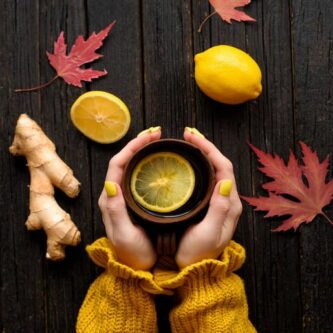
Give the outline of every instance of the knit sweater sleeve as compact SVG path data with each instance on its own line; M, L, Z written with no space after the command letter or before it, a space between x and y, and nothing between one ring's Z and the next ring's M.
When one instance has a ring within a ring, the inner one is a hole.
M231 333L249 333L256 332L248 318L248 308L244 286L243 282L240 277L233 273L236 270L241 267L245 259L245 252L244 248L235 242L231 241L219 259L207 259L189 266L178 272L170 272L166 273L165 270L155 270L155 278L158 282L160 287L175 290L179 298L179 302L170 313L170 319L173 333L200 333L204 332Z
M100 238L91 245L87 246L87 251L91 259L99 266L106 269L91 285L80 309L77 321L76 330L77 333L107 333L111 332L116 333L134 333L132 332L152 333L157 332L157 322L153 294L165 293L154 281L151 273L144 271L137 271L117 261L117 259L110 243L107 238Z

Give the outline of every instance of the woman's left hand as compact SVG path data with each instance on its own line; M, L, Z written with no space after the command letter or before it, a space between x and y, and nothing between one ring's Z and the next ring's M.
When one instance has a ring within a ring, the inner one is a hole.
M209 208L205 217L200 223L190 226L185 232L180 242L176 255L176 261L179 267L182 268L204 259L213 258L217 258L223 251L233 236L237 223L242 211L242 205L237 190L232 163L217 149L215 145L203 137L198 131L187 128L184 133L185 140L197 146L208 158L214 166L216 174L216 185L210 201Z

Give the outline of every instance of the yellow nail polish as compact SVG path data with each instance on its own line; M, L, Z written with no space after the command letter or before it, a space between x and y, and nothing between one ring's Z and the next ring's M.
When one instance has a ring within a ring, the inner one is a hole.
M204 138L204 135L195 128L192 128L192 133L202 138Z
M150 129L150 133L152 133L157 132L161 130L161 126L157 126L155 127L151 127Z
M146 129L138 133L137 137L139 137L149 133L150 131L150 129Z
M104 187L106 191L108 197L112 197L116 196L117 192L117 188L115 183L110 181L105 181Z
M155 127L151 127L140 132L137 136L138 137L148 134L156 132L161 130L161 126L157 126Z
M224 179L226 180L222 180L222 181L219 188L219 194L222 196L229 196L231 192L233 183L232 180L228 179Z
M196 135L201 138L205 138L203 137L205 136L196 129L197 128L185 127L185 131L186 130L192 134Z

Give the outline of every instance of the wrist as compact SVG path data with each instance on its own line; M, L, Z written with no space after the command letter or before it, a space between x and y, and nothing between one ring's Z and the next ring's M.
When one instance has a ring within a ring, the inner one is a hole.
M109 241L113 249L116 259L121 263L130 267L135 270L139 270L148 271L154 266L157 259L157 256L152 244L149 239L145 237L145 235L135 232L120 233L115 231L114 233L107 233Z
M155 265L157 258L157 257L156 253L142 254L133 253L126 251L119 251L115 250L118 261L123 264L126 265L135 270L150 271L153 266Z
M183 285L188 285L202 280L208 282L213 282L217 279L222 279L229 275L241 267L245 260L245 250L241 245L231 240L218 259L205 259L185 267L178 272L167 278L165 276L159 277L159 284L162 288L173 289L177 288Z
M186 250L188 251L178 251L176 255L175 260L177 264L180 269L184 269L184 268L200 262L207 259L218 259L221 255L228 244L223 244L223 246L217 246L213 248L209 247L205 248L199 247L201 246L191 247L193 248ZM194 247L195 249L193 252Z

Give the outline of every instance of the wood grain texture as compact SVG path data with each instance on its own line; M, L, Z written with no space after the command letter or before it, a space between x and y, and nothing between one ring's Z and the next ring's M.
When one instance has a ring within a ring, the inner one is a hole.
M102 49L104 57L99 62L101 67L105 67L109 74L100 80L96 81L89 85L89 90L104 90L113 93L121 98L127 105L131 114L131 126L127 135L120 141L111 145L102 145L91 143L91 152L90 156L92 167L91 173L92 185L93 216L94 234L94 238L104 235L104 229L98 209L97 203L100 193L102 190L109 161L115 154L119 152L126 143L137 135L144 127L143 95L142 86L143 79L142 74L141 26L140 9L140 1L119 1L108 2L104 1L87 1L87 10L88 28L90 33L103 27L113 20L117 20L116 24L111 32L107 42Z
M4 194L4 206L1 211L8 214L5 224L1 222L1 243L6 247L5 252L1 251L1 272L3 284L1 289L2 315L1 321L4 331L22 332L27 331L45 330L45 324L46 314L44 310L45 301L43 253L45 249L45 238L38 233L27 233L24 224L28 214L28 192L29 176L24 159L17 159L8 155L8 148L11 143L13 130L18 116L21 112L29 113L38 119L40 107L38 95L17 96L12 92L17 86L33 84L32 79L39 79L39 45L35 38L39 33L38 25L39 13L39 7L38 3L4 1L2 4L5 16L1 23L6 25L2 33L6 47L1 52L1 57L5 62L3 76L7 82L2 89L6 92L6 97L1 104L2 111L1 116L2 129L6 134L1 143L1 150L4 154L2 161L6 161L5 169L0 171L7 179L3 181L8 184L8 190ZM30 11L29 17L25 14ZM25 29L28 24L30 29Z
M291 10L292 16L292 36L294 93L295 131L295 141L302 140L317 150L322 160L328 152L332 153L333 149L332 77L333 69L332 65L333 53L332 47L333 25L331 18L333 14L333 8L331 2L321 1L313 1L312 4L297 0L292 2ZM300 284L302 300L302 317L303 331L307 333L314 332L331 332L333 328L333 323L331 311L333 304L333 278L330 272L333 268L333 235L332 228L323 217L319 216L311 225L303 226L300 230L300 242L299 246L300 258ZM333 216L332 204L326 211L328 215ZM331 161L330 175L332 176L333 165Z
M283 158L287 158L290 148L294 149L294 134L292 76L292 67L290 43L290 20L288 2L265 1L256 5L255 14L259 22L255 25L247 26L247 45L249 51L258 59L263 71L263 81L264 85L263 98L259 102L259 109L251 111L250 128L250 141L261 149L280 154ZM278 233L272 233L271 229L277 224L278 219L272 219L270 223L263 223L263 214L254 214L254 233L255 237L254 250L256 281L256 325L259 331L268 332L300 332L302 328L300 319L301 313L301 305L300 290L298 282L299 272L299 254L298 245L299 234L291 232L282 234ZM266 193L258 187L266 178L256 171L258 165L252 152L252 192L258 195ZM293 304L291 309L288 304Z
M233 162L239 192L245 195L264 194L259 185L266 179L257 171L258 163L245 142L250 141L263 150L277 153L287 159L290 147L299 153L298 141L302 140L318 151L321 159L333 151L333 105L332 101L333 49L333 3L328 0L253 1L245 10L258 22L226 24L216 15L207 22L200 34L197 29L201 22L212 10L207 0L109 0L49 0L2 0L0 6L0 175L0 328L1 333L73 332L78 311L90 284L101 272L87 258L84 247L105 233L97 204L109 161L129 140L146 127L161 125L164 137L181 138L185 126L196 127ZM271 228L279 223L279 219L264 220L263 215L244 205L244 212L239 222L235 237L247 249L247 261L240 273L245 282L251 319L259 332L280 333L333 333L333 318L330 313L333 306L333 230L323 217L317 217L312 224L304 225L296 232L272 233ZM28 190L29 176L24 159L11 156L8 152L17 117L25 111L38 122L56 145L60 156L72 167L76 176L82 183L82 191L77 199L69 199L57 190L56 197L60 205L71 214L82 233L82 244L76 248L68 248L66 261L51 264L44 259L46 240L43 232L27 232L24 223L28 214ZM211 101L197 88L194 78L194 55L216 44L229 44L247 51L259 64L263 73L263 95L256 101L232 107ZM55 73L49 65L44 51L53 49L53 43L62 29L70 46L80 33L86 37L94 31L98 32L115 18L117 22L100 51L105 56L93 64L96 69L107 69L108 75L79 89L67 85L60 79L47 89L35 93L15 94L14 88L29 87L48 81ZM91 142L73 127L67 114L76 97L87 90L106 90L122 98L131 110L132 122L129 133L118 143L105 146ZM173 303L168 296L157 300L161 332L170 332L167 315ZM333 217L332 204L324 212ZM329 177L333 176L332 162Z
M188 1L181 1L173 0L169 1L157 0L142 1L143 43L143 57L145 116L147 126L162 126L163 137L171 137L182 138L184 127L192 124L195 118L194 95L194 88L192 75L193 71L193 63L191 11L191 3Z
M90 263L81 259L85 257L84 245L87 237L89 237L92 229L92 207L90 189L91 188L89 146L87 141L83 140L79 132L74 129L69 117L69 111L72 103L83 91L67 85L61 80L57 80L51 89L45 89L40 92L40 114L42 126L56 144L59 155L69 164L82 184L81 192L78 198L70 201L64 194L57 192L58 203L70 213L82 234L82 243L76 248L67 248L66 253L67 259L61 263L47 262L44 267L44 275L43 279L45 291L45 300L47 327L50 332L59 332L74 331L76 316L82 296L86 289L86 285L91 282L93 270ZM74 42L77 36L81 34L87 37L86 18L84 1L66 2L60 2L56 1L41 3L39 11L39 27L40 31L39 48L41 62L40 75L40 82L48 81L54 75L54 71L49 65L44 50L53 50L53 44L60 32L65 30L65 36L69 49Z
M145 118L147 127L154 126L162 126L163 138L183 138L184 127L195 125L195 113L193 71L192 21L191 20L191 3L187 1L177 1L149 0L142 2L142 32L144 87L144 100ZM168 319L168 313L172 305L170 298L164 297L157 297L157 309L161 331L166 333L170 331Z

